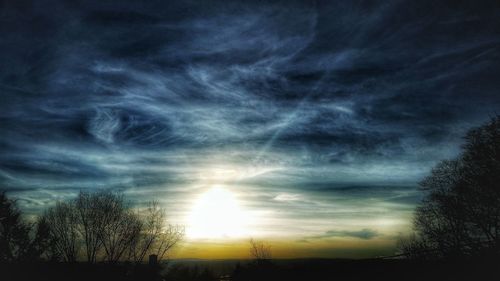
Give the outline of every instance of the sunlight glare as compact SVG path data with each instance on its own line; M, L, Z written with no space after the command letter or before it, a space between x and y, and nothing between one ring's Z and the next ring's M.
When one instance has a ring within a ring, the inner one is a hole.
M212 239L217 238L241 238L249 235L248 226L250 222L250 215L242 209L240 204L233 193L225 188L219 187L213 187L198 198L192 209L188 219L187 238L208 238Z

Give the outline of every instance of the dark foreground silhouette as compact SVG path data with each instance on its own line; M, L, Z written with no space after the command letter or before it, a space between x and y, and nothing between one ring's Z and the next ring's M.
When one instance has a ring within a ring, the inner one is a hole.
M322 259L306 259L302 260L278 260L264 264L257 264L253 262L223 261L212 262L208 261L191 262L187 261L161 266L114 264L54 263L44 263L0 264L0 279L5 281L16 280L62 280L90 281L107 280L158 280L187 281L232 280L236 281L265 280L308 280L498 280L500 269L496 260L431 261L391 260L344 260Z

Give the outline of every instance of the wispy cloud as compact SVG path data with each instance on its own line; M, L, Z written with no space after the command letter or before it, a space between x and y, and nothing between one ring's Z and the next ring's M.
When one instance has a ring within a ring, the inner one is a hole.
M73 6L54 0L50 9L35 4L28 7L5 4L1 13L0 68L0 185L19 198L32 214L57 200L69 198L81 190L104 188L125 190L137 204L159 197L173 219L181 223L193 196L211 185L223 184L229 186L249 209L261 215L258 228L268 235L313 236L320 232L329 237L369 239L408 227L409 215L419 197L415 189L416 183L438 160L451 157L457 153L463 132L498 110L499 35L491 26L498 26L498 10L477 4L472 7L453 2L440 8L421 1L385 1L381 6L335 0L313 4L308 1L291 2L213 1L209 3L153 1L146 5L124 0L106 4L93 0Z
M380 235L377 231L365 228L364 229L358 230L331 230L327 231L323 234L315 236L309 236L305 238L306 240L315 239L323 239L341 237L348 237L361 239L365 240L369 240L376 237Z

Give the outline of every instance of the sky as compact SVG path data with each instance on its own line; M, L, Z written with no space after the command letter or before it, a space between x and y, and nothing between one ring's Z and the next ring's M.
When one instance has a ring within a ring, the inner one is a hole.
M412 212L422 196L417 184L438 161L457 156L464 132L498 114L500 106L500 2L492 1L104 1L7 0L0 3L0 187L8 192L28 215L36 215L59 200L70 200L80 191L107 189L123 192L138 208L156 199L168 212L169 223L186 225L188 235L173 256L200 258L239 258L248 256L248 238L253 237L272 244L274 257L362 257L392 254L399 235L410 232ZM195 231L206 224L217 226L218 232ZM199 219L200 213L213 216Z

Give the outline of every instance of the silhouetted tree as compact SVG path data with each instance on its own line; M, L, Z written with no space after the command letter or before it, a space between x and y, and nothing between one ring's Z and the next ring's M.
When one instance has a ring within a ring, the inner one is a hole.
M45 220L40 219L35 223L29 223L24 220L21 212L18 208L15 201L8 198L5 193L0 191L0 261L6 262L21 261L34 261L39 260L47 256L50 248L50 236L48 230L48 226Z
M115 262L119 261L130 247L130 245L140 235L142 224L137 215L130 210L125 204L122 196L115 196L110 199L105 206L103 219L104 219L101 235L102 244L105 251L107 262Z
M156 201L154 201L149 203L142 221L141 233L133 240L131 244L130 254L130 259L137 263L143 262L145 257L149 252L161 233L163 229L165 221L165 213L163 209L159 207L159 203Z
M420 184L422 190L427 194L416 210L414 222L415 236L408 240L400 243L400 249L406 255L412 257L421 256L447 258L454 257L475 256L487 254L500 255L500 117L498 116L483 126L470 130L466 135L462 153L455 159L440 162Z
M105 224L104 215L105 217L104 210L106 205L111 199L113 193L103 191L93 193L85 192L80 192L75 201L75 206L77 215L78 229L83 238L83 242L85 249L85 253L87 262L92 263L96 262L98 253L102 246L101 235L104 229L104 222Z
M413 259L417 259L422 260L430 258L433 253L429 252L431 248L428 243L424 238L420 237L415 233L413 233L408 236L400 238L397 243L397 247L400 251L402 253L408 258Z
M31 243L30 251L30 255L33 259L42 260L54 260L58 258L54 250L55 246L53 237L50 232L50 227L48 223L45 218L42 216L37 219L35 226L35 232L33 240Z
M141 263L148 254L153 254L157 255L158 259L162 260L166 255L184 236L184 228L180 226L170 225L166 225L166 214L164 209L160 207L158 201L154 201L149 203L144 215L141 217L142 225L141 232L131 243L130 255L131 259L137 263Z
M4 192L0 192L0 261L13 261L25 259L28 253L31 242L29 238L29 234L31 229L30 225L26 223L22 220L21 213L16 204L15 201L9 199Z
M160 234L156 246L156 253L160 261L165 258L167 253L184 237L185 232L184 227L176 225L168 225Z
M272 255L271 250L271 246L266 243L262 241L257 241L253 239L250 239L249 244L249 251L252 262L248 263L244 265L237 264L233 272L231 280L239 281L258 280L288 280L291 278L287 278L279 274L280 270L279 267L271 262Z
M271 246L261 241L256 241L252 239L250 241L250 254L253 259L259 263L265 262L266 261L270 261L272 257L271 250Z
M103 253L103 260L114 263L126 257L126 253L130 250L131 246L137 239L142 230L142 223L139 218L126 203L122 195L108 191L99 191L94 193L84 192L80 192L74 203L78 225L78 229L83 241L87 262L94 263L97 261L99 253Z
M53 254L57 257L67 262L73 262L77 260L80 248L79 242L77 212L73 202L57 202L55 206L48 209L42 217L42 221L47 224L47 228L50 233L51 239L55 253Z
M464 202L463 205L466 211L467 224L470 224L471 230L471 235L475 241L474 242L480 243L480 248L491 250L496 254L500 254L500 116L498 116L485 125L470 131L466 136L466 142L464 146L465 151L462 156L462 171L461 182L457 186L457 193Z
M163 259L168 253L183 237L184 230L181 226L166 225L165 210L159 207L157 202L151 203L143 215L132 209L121 194L105 191L91 192L80 192L76 199L63 202L58 202L43 213L33 225L23 221L14 201L7 199L4 193L0 193L0 261L31 260L37 260L43 258L47 260L59 260L67 262L77 261L81 256L82 251L87 262L94 263L100 260L114 263L124 260L141 263L148 254L156 254L159 260Z

